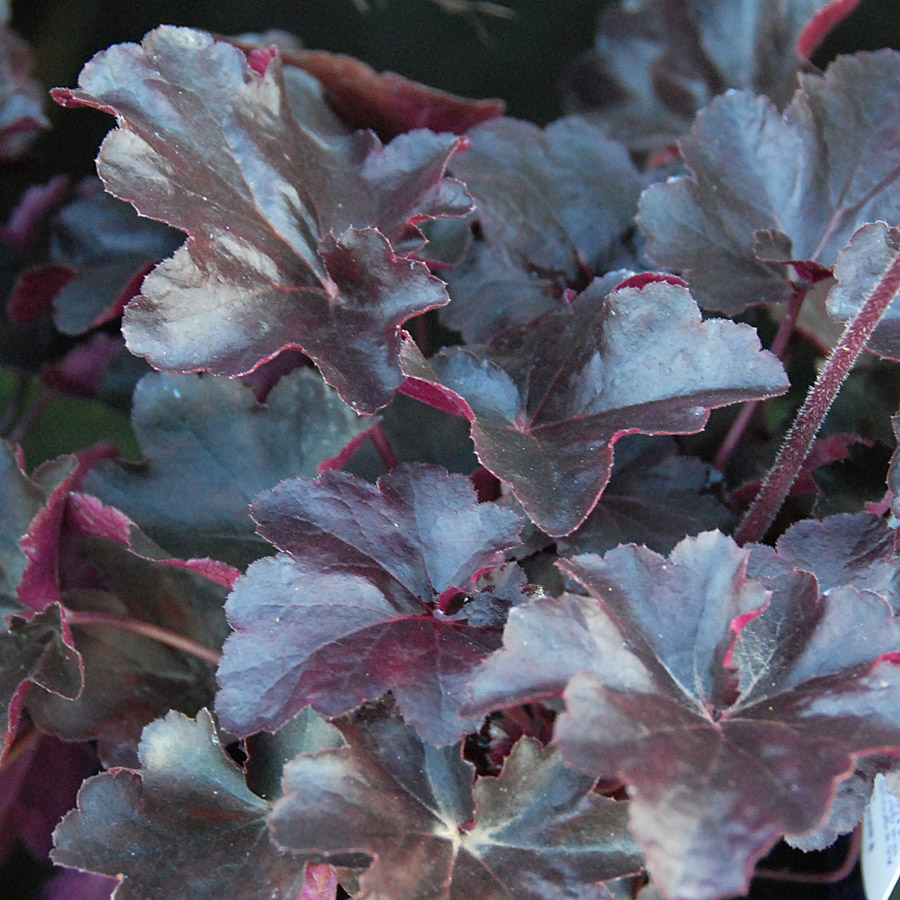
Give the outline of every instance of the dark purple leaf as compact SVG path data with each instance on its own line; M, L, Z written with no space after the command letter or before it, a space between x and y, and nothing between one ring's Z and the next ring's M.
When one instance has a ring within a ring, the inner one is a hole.
M296 900L305 886L304 862L273 847L267 837L265 819L270 805L247 789L241 772L224 752L210 716L203 710L194 721L174 711L144 728L139 750L140 770L120 769L87 780L79 793L78 807L63 819L54 833L53 859L57 864L119 878L116 900L144 900L149 897L189 897L193 900Z
M502 115L505 106L500 99L471 100L424 85L391 72L378 73L362 61L345 55L304 49L291 40L284 41L282 35L261 35L268 40L250 42L246 37L228 39L246 51L258 47L277 45L285 65L299 68L313 76L321 83L327 101L341 120L351 129L370 129L387 142L399 134L420 128L462 135L475 125Z
M216 705L224 726L239 736L276 728L307 704L326 716L338 716L391 690L405 718L429 741L446 746L479 723L457 718L471 671L499 644L502 619L510 600L478 585L478 574L503 564L505 552L517 544L521 518L492 504L478 504L470 479L425 464L402 464L372 485L344 472L327 472L315 480L293 478L259 497L251 507L261 535L284 552L253 564L237 583L226 607L234 633L226 643L218 677L222 689ZM453 616L453 602L471 596L478 618L470 623L466 604ZM518 579L518 599L525 600L525 584ZM485 606L499 608L497 617L485 616Z
M710 466L693 457L679 455L674 439L633 436L616 444L616 458L610 481L597 505L582 526L576 532L556 543L561 555L581 553L603 553L622 543L642 544L659 553L667 553L685 536L717 528L724 531L734 524L734 516L715 495L715 487L722 477Z
M816 831L799 835L786 835L785 840L792 846L805 852L823 850L831 846L839 836L849 833L858 825L871 798L876 774L880 772L887 772L896 767L897 763L896 758L876 754L860 758L852 774L838 784L834 803L828 820Z
M116 454L115 447L104 445L82 453L62 456L39 467L32 475L32 480L45 496L44 505L31 520L19 541L19 546L27 558L27 564L20 578L17 596L18 604L34 611L41 612L48 606L59 601L59 577L60 541L63 519L71 493L80 489L89 470L99 462Z
M284 766L295 757L302 753L311 753L343 746L343 741L340 732L309 707L305 707L298 715L291 719L273 734L263 732L250 736L245 743L248 758L244 768L247 785L254 793L270 802L282 797L282 777Z
M288 346L304 349L349 404L366 413L385 405L402 379L397 362L401 325L410 317L448 302L442 283L428 274L424 265L396 255L423 243L416 221L431 217L463 215L471 204L460 183L443 178L444 167L459 145L457 138L421 130L401 135L385 148L371 133L321 134L294 117L286 96L282 65L276 59L261 76L249 66L241 50L198 31L165 27L148 34L143 45L121 44L96 56L82 71L79 90L57 90L55 97L66 105L97 107L117 114L119 127L106 138L97 165L107 188L145 214L189 232L187 244L145 278L141 294L126 309L124 329L130 348L159 368L179 372L205 370L228 375L247 373Z
M58 335L51 324L49 303L52 297L47 284L32 285L35 289L31 295L9 297L22 267L41 258L48 235L50 215L63 204L69 193L69 179L59 175L45 184L31 187L25 191L6 224L0 228L0 279L7 314L0 317L0 360L5 365L29 372L36 372L43 361L60 354Z
M558 753L529 738L518 743L498 778L479 778L472 787L472 772L460 757L459 746L438 750L421 742L412 730L394 717L370 715L368 722L359 714L352 722L338 722L348 746L297 757L285 770L285 797L277 803L268 821L275 842L293 851L329 855L363 851L373 860L360 880L360 895L376 900L507 900L513 896L522 900L598 900L609 896L598 882L636 872L641 859L625 828L627 805L591 793L592 781L564 767Z
M535 523L552 536L572 533L594 508L610 477L615 440L628 433L693 433L702 430L712 408L752 398L773 396L787 389L779 362L760 348L754 330L723 320L703 321L689 292L680 286L656 280L642 288L622 288L604 296L602 282L596 282L574 300L490 346L446 350L426 361L410 340L404 345L402 362L405 374L414 382L456 395L472 425L472 437L480 463L507 484Z
M560 597L543 596L510 611L503 638L503 648L491 655L475 672L469 687L469 702L463 707L462 714L483 715L493 711L531 702L561 697L567 683L576 675L593 667L597 646L603 645L610 664L634 669L630 650L620 641L621 649L614 649L614 640L618 634L608 615L592 598L572 593L563 593ZM535 667L534 660L539 657L540 665Z
M0 160L7 162L16 160L23 156L38 133L50 126L43 111L45 91L41 84L31 77L32 58L28 45L14 32L7 27L9 16L9 0L0 6Z
M759 545L753 547L748 570L753 577L760 578L777 574L789 574L794 568L814 574L822 592L849 585L861 591L870 591L884 596L896 611L900 611L899 567L895 532L884 519L865 513L836 515L820 521L806 520L796 523L778 540L777 549Z
M42 237L50 216L62 206L69 194L69 180L64 174L51 179L44 185L30 186L23 194L12 214L8 223L0 228L0 244L26 251L34 250Z
M751 305L784 301L794 282L803 287L809 283L803 267L831 268L858 228L871 221L900 221L900 150L894 137L900 124L900 53L889 50L838 58L824 75L802 75L801 87L783 115L769 99L737 91L715 100L700 113L690 134L680 142L682 155L692 174L649 187L642 197L638 222L648 238L647 254L657 264L684 272L701 307L734 314ZM775 238L794 266L759 258L757 240L764 231L769 245Z
M0 770L0 862L4 861L17 842L21 841L36 858L44 859L52 847L51 833L61 817L74 806L78 789L85 778L98 771L97 754L89 744L64 743L51 736L32 732L22 738L24 750L14 758L10 754Z
M39 900L110 900L112 892L118 885L117 879L84 873L74 870L66 870L45 884Z
M534 697L543 697L564 685L567 710L557 721L556 738L568 763L588 775L625 781L631 798L631 828L646 853L651 877L666 896L712 898L744 893L755 862L782 834L802 835L818 830L830 812L837 784L853 771L855 756L900 746L899 675L896 663L900 631L884 598L848 587L820 595L814 576L797 571L756 582L745 575L749 550L714 532L683 540L667 559L636 546L622 546L601 557L587 554L559 564L592 595L537 601L511 612L504 649L486 662L474 678L472 707L486 707L502 697L507 676L514 690L504 706L527 700L529 674L546 650L556 662L556 678L548 678L546 667L531 676ZM556 639L562 627L568 630L573 659L565 658ZM559 610L564 602L574 609L564 619Z
M850 243L839 255L834 266L834 276L837 282L828 293L826 304L829 316L844 324L858 315L864 304L883 280L889 268L896 264L900 250L900 228L889 228L883 221L864 226L854 234ZM900 303L895 300L885 313L866 345L866 349L887 359L900 360ZM900 221L899 216L889 221Z
M120 315L126 302L138 292L144 274L160 260L170 255L184 240L183 234L151 220L138 217L132 207L103 192L99 184L90 181L81 190L79 196L60 211L51 223L50 262L68 270L72 275L53 298L54 323L61 332L72 335L81 334Z
M68 203L47 222L49 250L40 264L31 266L20 273L9 299L7 309L10 320L21 326L39 320L53 309L55 326L64 334L79 335L121 315L125 303L138 292L143 276L158 262L172 253L183 241L184 235L159 223L138 217L132 207L105 193L97 180L89 180L80 185L73 200Z
M53 300L74 275L68 267L51 264L42 264L27 269L20 273L7 302L6 313L10 322L17 326L27 326L40 322L51 314Z
M769 95L779 106L789 100L796 86L796 77L830 29L850 13L860 0L673 0L642 0L618 4L606 10L601 18L594 50L582 57L566 76L565 90L569 109L590 114L611 134L637 151L661 150L687 131L696 112L717 94L729 88L742 88Z
M126 351L121 337L114 337L104 332L96 332L82 342L76 344L57 362L44 362L41 367L41 379L46 386L66 394L95 397L102 392L108 373L115 362Z
M624 146L604 137L598 129L582 118L572 117L556 121L544 130L525 122L502 118L474 128L468 135L472 147L451 161L452 172L464 181L476 204L476 215L485 243L474 245L471 258L450 274L451 304L443 310L440 317L472 343L486 343L510 327L522 325L561 303L566 288L583 283L585 278L620 266L622 235L631 227L642 185L640 177Z
M146 458L140 463L110 462L96 469L86 483L86 489L129 515L156 541L183 556L210 556L241 568L271 551L268 543L255 534L248 503L258 494L290 476L314 477L320 465L340 454L347 444L362 433L367 423L352 413L312 370L303 369L283 377L270 392L265 405L258 403L249 387L230 380L209 377L150 374L140 382L134 394L133 428Z
M123 514L87 495L70 493L63 506L55 536L36 533L20 595L21 602L38 609L53 595L65 607L65 621L71 629L72 643L84 661L84 687L76 700L39 688L30 689L27 700L28 711L39 728L68 740L98 739L101 756L107 764L129 763L142 726L172 708L192 714L214 697L214 658L228 631L222 607L228 588L238 573L223 564L207 560L180 561L171 558L145 536ZM188 648L160 641L158 629L173 637L187 639L206 649L202 658ZM28 578L32 571L41 573L41 577Z
M509 248L480 241L473 244L460 262L443 276L448 279L452 302L442 310L441 320L446 326L460 331L468 342L489 341L511 328L525 324L561 304L566 282L560 277L541 277L537 270L532 270Z
M5 755L16 732L20 715L31 685L39 685L55 696L59 696L71 701L81 693L83 682L83 663L79 653L71 647L71 639L65 639L61 608L55 605L29 619L13 615L0 632L0 711L0 756Z

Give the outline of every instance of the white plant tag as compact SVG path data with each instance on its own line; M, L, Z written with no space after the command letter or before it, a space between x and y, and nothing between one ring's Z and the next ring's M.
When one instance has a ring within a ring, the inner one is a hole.
M884 775L878 774L875 779L873 793L864 815L861 858L863 885L867 900L887 900L892 897L892 892L900 877L900 800L888 791Z

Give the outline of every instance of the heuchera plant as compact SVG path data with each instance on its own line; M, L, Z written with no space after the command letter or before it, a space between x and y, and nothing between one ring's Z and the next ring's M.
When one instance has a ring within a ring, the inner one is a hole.
M0 235L6 295L0 354L9 391L0 456L0 857L18 841L66 870L45 885L44 897L127 900L604 900L633 897L708 900L744 894L776 842L819 851L856 829L877 772L894 784L900 747L900 457L888 457L900 425L900 52L885 50L838 57L821 72L809 59L857 0L638 0L605 11L594 48L566 76L570 114L544 128L503 116L500 101L468 101L288 40L229 39L171 26L98 54L55 102L116 117L96 159L101 184L56 180L29 189ZM130 408L137 459L104 442L33 466L21 448L46 406L67 395ZM0 159L19 159L46 121L23 43L4 26L0 36Z

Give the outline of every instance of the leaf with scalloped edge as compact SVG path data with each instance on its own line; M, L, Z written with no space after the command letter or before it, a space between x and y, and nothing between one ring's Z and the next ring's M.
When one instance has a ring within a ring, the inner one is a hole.
M895 611L900 611L900 561L898 557L896 532L885 519L866 513L850 514L844 513L817 520L801 520L790 527L779 539L775 548L763 545L753 545L748 570L752 577L773 576L777 574L788 574L794 569L813 573L822 591L846 586L879 594L887 599Z
M722 479L712 467L695 457L680 455L674 438L631 436L616 444L615 463L609 483L595 508L578 530L557 542L557 550L563 557L579 553L603 553L622 543L642 544L659 553L667 553L685 536L716 528L726 532L734 523L734 516L715 494L714 488Z
M239 736L274 729L308 703L325 716L338 716L391 690L405 718L433 743L446 746L479 725L477 719L462 720L457 715L471 671L498 645L506 609L528 596L521 572L501 589L478 584L479 575L504 564L506 552L517 544L522 518L491 503L478 504L470 479L427 464L401 464L372 485L344 472L326 472L317 479L291 479L258 497L251 509L261 534L283 552L252 564L229 597L226 609L234 633L227 639L219 672L217 710L225 727Z
M702 307L734 315L749 306L784 301L794 285L804 288L829 274L839 254L862 225L880 220L900 222L900 150L894 137L900 124L900 53L890 50L839 57L823 75L801 75L801 86L783 114L765 97L735 91L714 100L698 116L690 134L682 139L679 148L691 173L650 187L642 194L638 223L648 238L647 255L657 264L682 272Z
M247 788L243 774L224 751L210 715L203 709L194 720L174 711L144 727L139 750L140 768L103 773L87 780L79 793L78 806L55 828L52 858L57 864L118 878L117 900L143 900L147 898L188 897L194 900L256 900L263 896L275 900L297 900L307 883L303 859L276 849L267 838L265 818L270 805ZM326 893L301 895L326 898Z
M472 146L451 161L452 174L464 181L476 204L475 218L484 241L475 242L462 262L447 275L452 302L440 311L442 321L462 333L468 343L488 343L504 331L526 323L565 302L564 295L568 288L582 286L595 274L626 266L625 234L632 230L642 181L624 146L607 138L588 120L567 116L542 129L525 121L503 118L475 127L467 136Z
M713 532L683 540L667 558L633 545L619 547L603 556L585 555L559 563L591 596L535 601L511 613L503 648L475 675L469 712L499 704L506 706L563 692L567 710L557 721L555 737L568 764L590 776L622 779L631 797L631 829L646 852L649 873L665 895L704 900L744 893L755 863L781 835L815 832L830 813L837 783L852 773L857 756L900 747L899 627L883 597L846 586L821 594L813 575L793 571L751 580L746 573L750 548L739 549L730 539ZM551 662L534 674L533 658L542 656ZM564 603L573 608L562 617Z
M426 361L411 340L405 342L401 359L408 381L403 391L468 418L480 463L508 485L534 523L553 536L570 535L595 507L611 475L614 442L626 434L694 433L704 428L711 409L748 399L769 397L785 392L787 385L780 363L760 346L753 328L719 319L704 322L689 292L680 285L640 276L642 287L630 287L628 281L610 293L602 278L568 303L490 345L445 350Z
M27 698L28 689L31 684L36 684L57 695L72 700L79 696L83 685L83 665L81 655L65 641L62 611L58 605L53 605L29 619L13 615L0 631L0 757L4 756L16 733L20 715Z
M834 266L835 281L826 298L826 309L833 319L845 325L857 316L866 302L883 281L891 266L896 265L900 254L900 227L889 227L883 221L862 226L853 236L849 244L838 256ZM895 298L882 317L866 345L866 349L884 358L895 361L900 360L900 303ZM890 221L900 221L900 215Z
M38 728L67 740L97 739L101 758L108 764L130 764L142 726L172 708L192 713L213 700L215 663L227 630L223 607L227 590L239 573L226 565L208 559L184 561L172 558L140 532L126 516L89 495L69 492L60 504L58 519L48 519L30 531L29 563L20 591L21 602L33 609L43 609L52 603L61 603L67 643L80 653L84 672L83 688L74 700L37 686L30 689L27 699L28 712Z
M209 556L243 569L251 562L271 552L270 545L255 533L248 506L255 496L289 476L314 477L320 465L337 456L371 424L356 416L313 370L301 369L282 377L268 395L265 404L258 403L249 387L239 382L206 376L182 376L152 373L144 377L135 389L132 425L145 457L138 463L108 461L92 470L84 488L127 514L157 542L184 557Z
M633 0L606 8L601 16L594 49L579 59L566 75L564 87L568 108L588 115L633 150L663 150L688 130L697 111L716 95L730 88L748 89L769 95L779 106L788 101L795 88L797 76L829 31L854 10L860 0Z
M297 852L331 855L361 850L373 859L360 881L359 900L607 900L611 896L599 882L637 872L641 859L626 829L627 805L591 793L593 781L565 767L558 753L529 738L517 743L499 776L474 779L470 768L461 758L459 745L439 750L424 743L397 716L366 709L338 723L347 746L299 756L285 767L284 795L268 818L275 844Z
M402 379L397 361L401 326L408 318L448 302L443 283L429 274L425 265L400 255L423 243L417 220L468 213L471 203L461 183L443 177L447 160L459 147L459 138L421 130L400 135L385 147L371 132L322 133L295 118L286 92L283 65L274 58L261 74L249 65L243 52L200 31L164 26L147 35L142 45L122 44L96 55L82 70L78 90L56 89L54 97L66 106L91 106L116 114L119 127L106 136L97 165L107 189L148 215L188 232L186 244L145 278L140 295L126 309L123 329L130 348L159 368L175 372L207 370L227 376L249 372L287 347L303 348L345 400L358 411L370 413L385 405Z
M183 234L149 219L138 217L132 207L104 192L98 180L80 185L76 196L51 221L51 241L50 264L67 273L68 278L52 299L54 324L63 334L75 335L82 334L119 316L125 305L139 290L144 274L162 259L170 255L183 241Z

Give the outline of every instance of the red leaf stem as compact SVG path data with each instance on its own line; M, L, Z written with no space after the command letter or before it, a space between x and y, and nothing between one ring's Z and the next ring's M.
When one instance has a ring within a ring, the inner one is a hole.
M795 481L811 448L816 435L844 380L900 288L900 255L897 255L854 319L849 321L838 343L809 393L788 434L754 502L735 534L735 540L740 544L762 540ZM900 229L891 229L892 235L900 236Z
M742 406L714 459L713 464L716 469L723 472L740 441L759 404L760 400L750 400ZM782 360L807 293L806 290L795 288L790 295L786 311L772 344L771 351L778 358Z
M380 424L375 424L367 433L379 455L386 469L391 470L399 464L399 460L391 445L386 433Z

